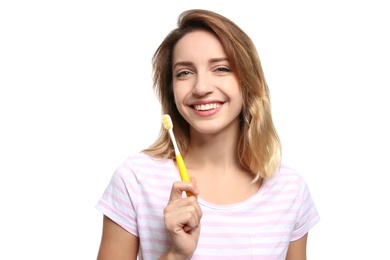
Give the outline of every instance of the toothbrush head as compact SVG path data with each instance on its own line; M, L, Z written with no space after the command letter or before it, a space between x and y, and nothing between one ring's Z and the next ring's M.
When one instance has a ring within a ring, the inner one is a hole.
M164 114L162 117L162 122L165 128L165 129L169 130L173 128L173 126L171 118L168 114Z

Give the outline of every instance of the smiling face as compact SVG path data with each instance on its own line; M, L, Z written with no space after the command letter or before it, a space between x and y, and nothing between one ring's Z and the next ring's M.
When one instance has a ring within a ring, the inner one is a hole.
M239 124L238 120L242 107L239 82L235 74L232 70L223 47L216 36L209 32L202 30L197 30L187 34L177 42L173 52L173 88L175 101L177 108L180 113L190 125L192 129L200 133L209 134L214 134L231 129L237 131Z

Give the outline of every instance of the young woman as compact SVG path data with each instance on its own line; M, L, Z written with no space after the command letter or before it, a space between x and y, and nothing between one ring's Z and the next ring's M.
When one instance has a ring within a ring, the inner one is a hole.
M188 10L179 15L178 26L164 40L155 53L153 61L154 86L162 106L162 113L171 115L177 142L192 181L181 181L175 160L175 153L167 130L163 127L155 143L140 153L129 157L115 172L105 192L96 207L104 214L102 239L97 259L224 259L306 259L306 247L308 232L320 219L305 182L299 174L281 163L281 145L272 121L269 92L255 47L250 38L232 21L216 13L205 10ZM184 192L189 192L195 196L186 196Z

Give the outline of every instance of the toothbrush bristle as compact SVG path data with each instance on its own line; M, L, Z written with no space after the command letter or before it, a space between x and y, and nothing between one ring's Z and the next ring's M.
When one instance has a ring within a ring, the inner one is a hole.
M165 128L166 129L168 130L172 128L173 126L171 118L168 114L166 114L162 116L162 122Z

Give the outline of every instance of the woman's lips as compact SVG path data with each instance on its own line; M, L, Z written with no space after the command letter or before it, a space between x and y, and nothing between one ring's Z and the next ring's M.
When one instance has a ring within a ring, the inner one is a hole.
M203 117L211 116L219 112L221 109L224 103L220 102L209 102L207 103L196 103L191 106L195 114L196 114Z

